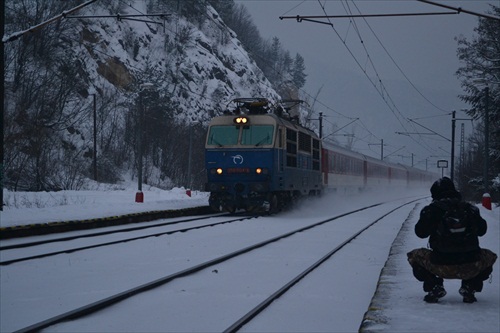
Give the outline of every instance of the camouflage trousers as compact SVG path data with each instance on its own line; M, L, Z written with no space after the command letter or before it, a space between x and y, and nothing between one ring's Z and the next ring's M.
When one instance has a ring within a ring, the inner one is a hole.
M488 249L481 249L481 253L480 260L475 262L455 265L440 265L431 263L430 257L432 252L431 249L421 248L410 251L407 255L409 263L414 268L418 266L440 278L447 279L453 279L470 280L478 276L483 272L488 271L491 273L491 268L497 259L497 255Z

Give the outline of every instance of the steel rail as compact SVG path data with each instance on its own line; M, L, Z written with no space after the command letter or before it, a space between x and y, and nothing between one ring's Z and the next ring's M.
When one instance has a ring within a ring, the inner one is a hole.
M141 226L112 230L90 233L79 235L61 237L37 241L28 242L15 244L10 245L0 246L0 251L7 250L23 248L52 243L56 242L60 242L74 240L76 239L93 237L106 235L123 232L128 232L158 227L177 224L181 223L190 222L198 220L208 219L214 217L224 216L230 214L214 214L205 216L179 220L177 221L160 223L156 224L141 225ZM112 227L118 227L117 225Z
M14 263L36 259L67 253L72 253L86 250L95 248L123 243L147 238L173 234L176 233L183 232L215 226L230 223L241 221L254 218L257 216L248 216L246 217L241 217L236 219L197 226L174 230L156 233L140 236L113 241L91 245L56 251L30 256L24 257L8 260L0 261L0 266L6 266Z
M222 332L227 333L236 332L260 313L273 302L284 294L307 275L313 271L326 261L337 252L356 238L362 233L387 216L399 209L405 206L423 199L416 199L397 207L384 214L343 242L325 255L308 268L294 278L255 307Z

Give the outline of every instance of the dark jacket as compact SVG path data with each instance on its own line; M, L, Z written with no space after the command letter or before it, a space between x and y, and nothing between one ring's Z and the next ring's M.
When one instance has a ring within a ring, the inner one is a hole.
M453 184L449 178L438 180L431 188L431 193L434 200L431 204L422 209L419 220L415 226L415 232L418 237L423 238L429 237L429 245L433 252L431 256L431 261L436 264L459 264L473 262L479 260L481 251L478 237L484 235L487 230L487 226L486 222L480 215L479 209L473 205L462 201L460 193L456 191ZM457 247L452 248L448 248L440 241L440 237L437 231L439 222L443 217L448 207L460 204L466 207L473 232L473 236L468 238L464 243Z

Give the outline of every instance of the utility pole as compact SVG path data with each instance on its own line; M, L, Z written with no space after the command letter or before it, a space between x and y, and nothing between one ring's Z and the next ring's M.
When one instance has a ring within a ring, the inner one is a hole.
M192 184L192 154L193 146L192 148L193 142L193 126L199 122L189 123L189 146L188 157L187 184L187 191L186 193L190 196L191 196Z
M451 140L428 128L411 119L409 119L409 120L426 129L430 131L432 133L403 133L397 132L395 133L402 134L434 134L439 136L451 142L451 154L450 158L451 162L450 173L450 177L453 182L454 178L454 173L455 151L455 137L456 121L459 120L473 120L471 119L462 119L456 118L456 111L452 111L452 123L451 136Z
M322 139L323 135L323 112L319 112L319 118L316 119L310 118L306 121L318 120L319 122L319 138Z
M94 179L97 183L97 122L96 118L97 114L96 109L96 95L94 92L93 97L93 171Z
M144 94L149 90L153 89L154 85L151 83L143 83L140 87L139 96L140 104L139 102L138 123L139 127L138 144L138 190L135 198L135 202L140 203L144 202L144 195L142 191L143 179L143 155L144 133L144 122L146 103Z
M1 75L0 90L1 99L0 108L0 138L1 142L0 147L0 211L3 211L3 201L4 179L4 115L5 93L5 88L4 84L5 80L5 74L4 70L5 66L4 55L4 43L2 39L0 50L0 59L1 63L0 68ZM1 1L0 28L0 35L3 39L4 32L5 20L5 1Z
M323 122L323 112L319 112L319 137L321 140L322 136Z
M456 111L452 111L452 124L451 145L451 164L450 177L452 181L454 181L454 177L455 155L455 142L456 122L457 120L468 121L472 121L472 119L470 118L456 118ZM462 126L463 128L463 123Z
M379 144L368 144L369 146L374 145L380 145L381 147L381 155L380 159L383 160L384 158L384 150L383 152L384 143L383 139L381 139L381 143ZM387 156L389 156L395 153L395 152L389 155ZM405 147L403 147L398 150L398 151L403 148Z
M455 121L456 111L453 111L452 114L452 123L451 142L451 162L450 177L453 183L454 177L454 173L455 147Z
M383 139L381 139L381 160L385 159L384 158L383 149L384 146Z
M488 180L489 158L489 87L486 87L485 90L484 115L485 137L484 139L485 143L485 147L484 168L483 183L484 185L485 193L488 193Z
M464 165L465 163L465 138L464 127L464 123L461 124L460 146L460 157L459 178L459 182L458 180L459 189L462 190L463 184Z

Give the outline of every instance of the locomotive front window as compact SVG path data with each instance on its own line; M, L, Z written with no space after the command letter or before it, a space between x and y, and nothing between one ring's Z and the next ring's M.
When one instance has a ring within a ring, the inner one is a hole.
M274 125L250 125L252 126L243 127L242 131L241 142L242 145L249 145L256 146L267 145L272 144L273 140L274 132Z
M212 146L218 146L220 147L226 145L236 145L238 141L239 132L239 128L232 126L212 126L209 133L208 138L207 145Z

